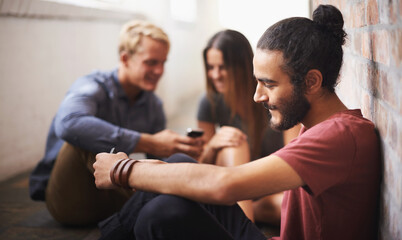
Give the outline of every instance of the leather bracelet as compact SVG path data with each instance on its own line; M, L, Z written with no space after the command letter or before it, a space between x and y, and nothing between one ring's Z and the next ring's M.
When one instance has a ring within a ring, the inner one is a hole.
M127 163L130 159L124 159L120 162L122 163L119 165L114 173L114 179L119 187L121 187L121 174L122 170Z
M114 175L116 170L119 165L124 159L123 159L116 161L112 168L110 170L110 176L111 182L115 185L117 185L116 180L115 182Z
M139 161L133 159L127 158L128 159L124 159L118 160L110 170L110 177L113 184L117 186L125 188L130 189L129 184L129 176L134 164Z
M123 161L130 160L128 159L122 159L118 161L114 164L114 165L110 170L110 177L113 184L120 187L121 185L120 181L119 180L119 172L121 169Z
M139 161L131 159L130 160L124 167L122 171L120 176L121 178L121 186L128 189L130 188L129 185L129 177L132 169L135 163Z

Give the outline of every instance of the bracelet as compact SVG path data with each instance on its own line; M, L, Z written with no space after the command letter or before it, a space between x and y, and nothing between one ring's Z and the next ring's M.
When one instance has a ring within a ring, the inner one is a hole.
M124 159L120 159L122 160L118 160L113 166L110 170L110 177L111 181L113 184L118 186L118 185L115 180L114 175L117 169L120 164Z
M110 178L112 183L117 186L125 188L130 189L129 184L129 176L133 167L133 165L137 162L139 161L132 159L127 158L129 159L122 159L116 162L110 171Z

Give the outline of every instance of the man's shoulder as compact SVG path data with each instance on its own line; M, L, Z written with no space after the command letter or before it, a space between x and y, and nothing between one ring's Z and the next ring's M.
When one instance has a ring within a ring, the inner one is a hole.
M360 111L349 110L347 111L338 113L326 120L303 132L299 137L302 142L308 141L309 142L323 144L329 144L339 149L344 148L344 149L351 148L358 148L363 145L372 146L377 145L378 137L376 133L374 124L370 120L366 119L359 113Z
M109 82L112 82L116 74L116 70L108 71L93 70L93 71L88 74L81 77L77 79L77 82L86 83L92 82L96 83L105 84Z
M308 132L312 130L321 132L327 130L332 132L335 131L358 131L370 129L374 130L374 125L371 121L367 119L362 116L360 110L356 109L357 110L349 110L337 113L320 123L305 131Z
M100 91L105 93L113 91L114 86L113 81L114 71L103 71L95 70L90 73L79 78L74 82L69 91L81 94L89 95L98 94Z

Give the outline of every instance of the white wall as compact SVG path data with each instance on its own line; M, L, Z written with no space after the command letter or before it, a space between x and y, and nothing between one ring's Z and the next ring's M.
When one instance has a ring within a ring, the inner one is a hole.
M192 21L183 21L172 17L170 9L171 0L4 0L0 1L0 181L32 168L42 157L49 125L66 91L75 79L95 69L108 70L117 66L117 36L122 24L131 18L145 18L162 27L168 34L172 43L171 49L165 69L165 73L157 90L157 94L163 99L168 121L182 111L184 105L191 106L189 111L184 113L192 116L195 124L195 114L199 97L205 90L202 51L208 39L217 31L226 28L232 28L243 32L250 40L253 46L268 26L289 14L307 16L306 8L308 0L286 0L281 1L255 0L246 1L236 0L173 0L179 2L177 11L188 14L190 8L184 8L183 2L191 1L196 7ZM291 1L300 13L289 12Z
M192 23L184 23L170 18L168 1L158 0L141 1L142 5L131 6L130 11L115 8L111 11L40 0L0 0L0 167L0 181L32 168L43 156L48 128L55 112L65 93L75 79L95 69L109 70L117 66L117 55L118 33L122 24L133 18L146 18L161 26L166 30L173 42L165 73L157 92L164 100L168 118L176 113L180 102L191 97L195 105L199 96L204 90L201 50L207 39L218 27L203 25L211 1L200 1L196 21Z

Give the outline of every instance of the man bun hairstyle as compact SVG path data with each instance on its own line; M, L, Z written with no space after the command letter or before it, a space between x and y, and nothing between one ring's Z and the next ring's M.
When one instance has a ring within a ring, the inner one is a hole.
M262 50L279 51L283 53L284 63L282 68L286 73L290 75L292 83L296 86L304 88L305 84L304 78L309 70L316 69L320 71L323 77L322 87L323 87L334 93L343 59L343 52L342 45L345 44L346 33L343 29L344 21L341 13L336 7L329 5L319 5L313 14L313 21L307 18L297 17L285 19L276 23L267 29L258 42L257 48Z
M340 43L338 44L344 45L345 43L346 32L343 29L344 21L341 12L333 6L329 5L320 5L313 13L313 22L317 24L319 28L322 28L322 31L328 31L329 34L333 34L334 38Z

